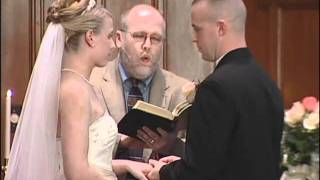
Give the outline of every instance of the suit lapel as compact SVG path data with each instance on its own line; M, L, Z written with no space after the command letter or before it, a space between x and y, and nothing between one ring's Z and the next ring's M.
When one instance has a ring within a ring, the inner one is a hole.
M109 63L106 68L103 77L100 87L102 90L103 96L107 107L110 114L115 120L118 123L125 114L125 103L122 84L118 68L118 60ZM167 82L164 74L162 73L160 68L158 68L151 83L150 96L149 103L168 109L170 104L171 96L169 92L170 86Z
M111 63L109 63L103 76L103 83L101 86L102 91L105 99L105 102L110 114L115 120L118 123L125 114L125 105L123 93L121 80L120 75L118 69L118 61L116 60Z
M152 81L152 85L150 91L150 103L151 103L160 107L167 108L169 107L169 104L171 96L169 95L168 91L170 87L168 85L164 75L161 71L162 70L158 68L156 72Z

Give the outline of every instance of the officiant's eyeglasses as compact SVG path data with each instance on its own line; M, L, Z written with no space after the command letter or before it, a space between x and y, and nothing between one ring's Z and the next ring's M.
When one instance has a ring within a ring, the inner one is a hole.
M124 30L120 30L123 32L130 34L134 41L142 43L145 43L147 39L148 38L149 38L152 45L158 45L162 43L164 39L160 34L149 34L145 32L131 32Z

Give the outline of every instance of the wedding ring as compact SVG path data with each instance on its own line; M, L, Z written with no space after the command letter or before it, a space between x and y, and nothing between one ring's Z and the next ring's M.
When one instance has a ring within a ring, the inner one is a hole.
M150 142L152 144L156 141L152 139Z

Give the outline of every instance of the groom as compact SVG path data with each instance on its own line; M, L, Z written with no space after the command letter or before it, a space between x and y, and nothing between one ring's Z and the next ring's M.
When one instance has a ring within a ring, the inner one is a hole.
M245 34L246 9L242 0L195 0L192 4L192 25L194 32L194 40L204 59L213 63L216 68L199 86L193 106L191 116L188 122L185 158L178 160L174 157L163 158L159 162L150 160L150 164L155 168L147 176L152 180L193 180L197 179L206 180L274 180L279 179L280 172L279 168L280 162L280 144L282 131L283 111L283 101L279 90L276 85L257 64L246 44Z

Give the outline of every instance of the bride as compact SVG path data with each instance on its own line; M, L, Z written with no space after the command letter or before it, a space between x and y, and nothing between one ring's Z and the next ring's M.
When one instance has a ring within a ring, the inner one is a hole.
M132 174L139 179L146 179L145 176L151 169L150 165L142 163L124 160L112 160L112 154L117 136L117 126L115 122L110 116L105 106L100 92L88 80L92 70L96 66L102 67L106 65L108 61L114 59L117 52L113 39L114 35L112 15L105 9L95 5L95 0L56 0L48 9L47 22L50 22L42 41L26 94L20 119L11 151L6 179L11 180L55 180L59 179L96 180L115 180L116 176L128 172Z

